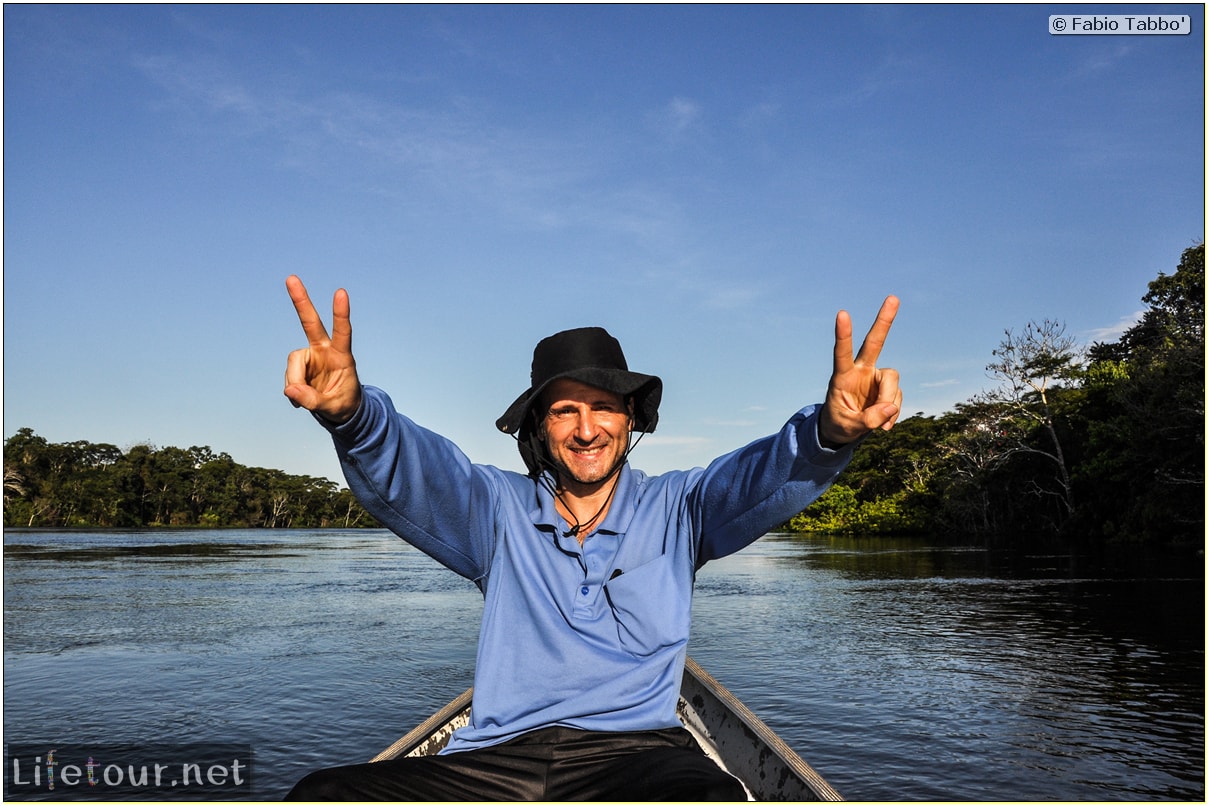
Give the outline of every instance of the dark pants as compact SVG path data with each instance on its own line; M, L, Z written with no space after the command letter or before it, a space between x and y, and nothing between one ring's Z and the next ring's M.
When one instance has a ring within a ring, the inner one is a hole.
M497 746L439 756L411 757L320 770L305 776L287 796L286 800L543 801L602 800L615 801L744 801L747 795L741 783L722 770L699 749L689 733L681 728L625 733L605 733L554 727L531 732Z

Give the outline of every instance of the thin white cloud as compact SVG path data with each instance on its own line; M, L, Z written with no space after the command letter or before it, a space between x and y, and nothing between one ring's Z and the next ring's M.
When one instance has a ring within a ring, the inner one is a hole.
M868 64L862 76L854 76L851 84L833 99L837 104L843 106L860 106L875 98L900 92L905 85L920 85L930 73L929 65L920 55L904 56L897 53L886 53L875 63Z
M704 437L694 436L663 436L654 434L643 437L643 444L648 446L671 447L701 447L709 444L710 440Z
M1082 333L1083 338L1089 342L1111 343L1116 341L1129 329L1140 322L1145 312L1144 310L1139 310L1129 315L1121 318L1116 324L1105 327L1088 330Z
M1075 65L1068 78L1076 80L1094 79L1099 80L1104 77L1104 73L1115 69L1119 64L1130 56L1134 50L1134 45L1125 42L1118 41L1110 43L1102 42L1102 46L1091 51L1090 55ZM1105 37L1101 39L1111 40L1115 37Z
M543 230L589 224L594 228L624 234L646 243L674 242L679 228L676 205L648 188L605 180L617 155L601 145L593 132L561 131L553 133L521 129L497 119L473 99L452 97L440 104L421 107L353 92L311 92L308 86L272 76L245 77L216 59L165 54L140 58L134 65L167 96L162 103L176 107L182 116L211 116L207 130L212 134L224 127L231 138L262 138L280 166L298 172L340 177L351 186L386 197L415 199L418 187L435 198L474 200L503 212L521 225ZM698 116L697 105L679 98L668 106L667 126L681 132ZM734 307L735 292L716 294L711 307Z
M772 101L766 101L754 104L742 112L739 118L739 125L746 129L762 129L778 121L781 117L782 107L780 103Z
M725 427L730 428L747 428L759 425L758 421L739 419L728 420L712 419L707 419L702 422L709 426Z
M685 97L675 97L662 107L648 115L648 122L661 138L669 142L677 142L699 123L702 117L702 109L699 103Z
M712 286L700 289L702 307L711 310L731 310L747 308L756 303L761 297L761 291L755 287L721 284L716 284Z

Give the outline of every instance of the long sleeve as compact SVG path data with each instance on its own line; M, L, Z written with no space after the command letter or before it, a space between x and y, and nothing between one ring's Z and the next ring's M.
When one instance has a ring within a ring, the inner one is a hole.
M361 408L351 420L339 426L328 426L349 487L366 509L385 526L422 551L463 576L478 581L488 572L492 549L490 521L494 496L491 489L501 471L473 465L461 450L449 440L419 426L395 410L389 395L373 386L365 386Z
M855 444L836 451L822 447L818 440L817 423L818 406L808 406L792 416L778 433L758 440L711 463L689 496L691 510L697 523L700 539L697 565L735 552L803 510L826 490L850 461Z

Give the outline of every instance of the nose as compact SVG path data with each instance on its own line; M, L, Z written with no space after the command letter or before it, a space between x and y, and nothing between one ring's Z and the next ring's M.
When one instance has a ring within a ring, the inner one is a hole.
M592 410L587 406L579 408L576 419L575 438L582 443L591 443L595 438L599 430L599 426Z

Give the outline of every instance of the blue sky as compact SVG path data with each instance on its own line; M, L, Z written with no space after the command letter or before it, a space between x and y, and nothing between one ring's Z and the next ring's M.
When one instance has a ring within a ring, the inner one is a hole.
M697 465L773 430L826 389L835 311L849 309L862 335L886 293L903 303L881 363L902 371L906 413L940 414L992 384L983 370L1006 330L1051 317L1084 342L1113 339L1140 312L1147 284L1204 235L1204 6L198 6L4 5L4 436L28 426L49 440L213 447L246 464L341 479L326 433L281 396L286 353L305 344L283 284L288 273L300 275L325 314L337 286L350 291L355 351L363 381L387 389L402 412L455 440L476 461L520 469L514 446L492 423L526 386L533 344L564 327L603 325L621 340L632 368L665 379L660 428L634 452L634 464L651 472ZM1192 14L1189 36L1050 36L1049 13L1142 11Z

